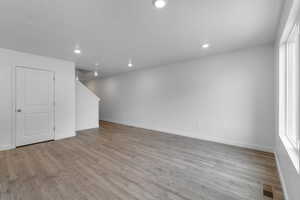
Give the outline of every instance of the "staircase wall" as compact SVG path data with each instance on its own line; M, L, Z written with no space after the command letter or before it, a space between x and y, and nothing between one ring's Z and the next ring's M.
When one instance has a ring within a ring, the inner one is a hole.
M95 128L99 128L99 104L100 98L98 97L93 93L84 85L79 81L76 81L76 131L90 129Z

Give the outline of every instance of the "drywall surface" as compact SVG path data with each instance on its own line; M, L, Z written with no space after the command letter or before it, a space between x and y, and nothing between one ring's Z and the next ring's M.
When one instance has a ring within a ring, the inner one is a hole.
M272 44L208 57L192 61L136 71L98 80L89 81L86 85L101 98L101 119L113 122L167 132L191 137L270 151L273 151L274 143L275 120L274 113L274 50Z
M0 49L0 78L1 82L0 87L0 130L0 150L14 148L14 141L15 139L13 134L14 130L14 125L13 121L14 115L13 105L14 99L14 75L16 66L31 67L33 68L50 70L55 72L55 99L56 103L55 108L55 124L56 128L55 135L55 139L59 139L69 137L75 135L75 67L74 63L66 61L29 54L14 51L5 49Z
M99 128L99 103L100 99L85 86L79 81L76 81L76 129L77 131L82 130L94 128Z
M298 174L283 144L279 138L278 139L276 145L276 154L277 162L279 165L278 167L280 171L281 177L281 182L284 189L286 200L299 200L300 194L299 187L300 189L300 174Z
M283 143L279 135L279 126L278 122L279 116L279 59L279 49L282 41L283 43L287 35L295 22L296 18L299 13L300 3L298 0L286 0L284 8L282 13L277 36L277 39L275 43L275 87L275 92L276 96L275 100L276 120L276 133L275 131L276 145L275 150L277 157L277 161L281 176L281 182L284 189L285 195L286 200L300 200L300 175L297 171L293 164Z

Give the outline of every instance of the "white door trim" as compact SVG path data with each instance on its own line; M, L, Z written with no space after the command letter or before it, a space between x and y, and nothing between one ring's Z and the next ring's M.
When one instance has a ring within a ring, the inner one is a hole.
M16 72L17 68L21 68L37 70L50 72L53 73L54 77L53 86L53 102L56 102L55 92L55 88L56 84L55 83L55 79L56 75L54 71L49 70L41 68L35 67L30 67L17 65L12 67L12 75L11 73L12 79L12 84L11 82L12 88L11 94L12 102L11 110L12 116L12 122L11 141L11 149L12 149L16 148ZM54 103L53 108L53 123L54 127L56 127L55 114L56 106ZM54 130L53 135L54 133L54 139L53 137L54 141L56 137L56 130Z

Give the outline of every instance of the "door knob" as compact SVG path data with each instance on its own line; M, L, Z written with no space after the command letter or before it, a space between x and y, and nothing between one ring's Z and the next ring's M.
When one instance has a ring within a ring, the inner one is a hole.
M17 109L16 112L22 112L22 110L21 109Z

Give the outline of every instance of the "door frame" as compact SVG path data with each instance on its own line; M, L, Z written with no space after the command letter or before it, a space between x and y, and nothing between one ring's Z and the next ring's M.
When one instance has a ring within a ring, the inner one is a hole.
M12 75L12 81L11 86L12 84L11 95L12 103L11 110L12 116L11 114L12 120L11 118L12 123L11 140L11 147L12 149L16 148L16 97L17 99L16 90L16 74L17 68L22 68L34 70L44 71L53 73L54 77L53 84L53 125L55 129L56 125L55 117L56 109L56 99L55 95L56 77L55 71L50 70L42 68L36 67L28 67L26 66L18 65L12 67L12 72L11 77ZM53 130L53 138L55 141L56 133L56 129Z

